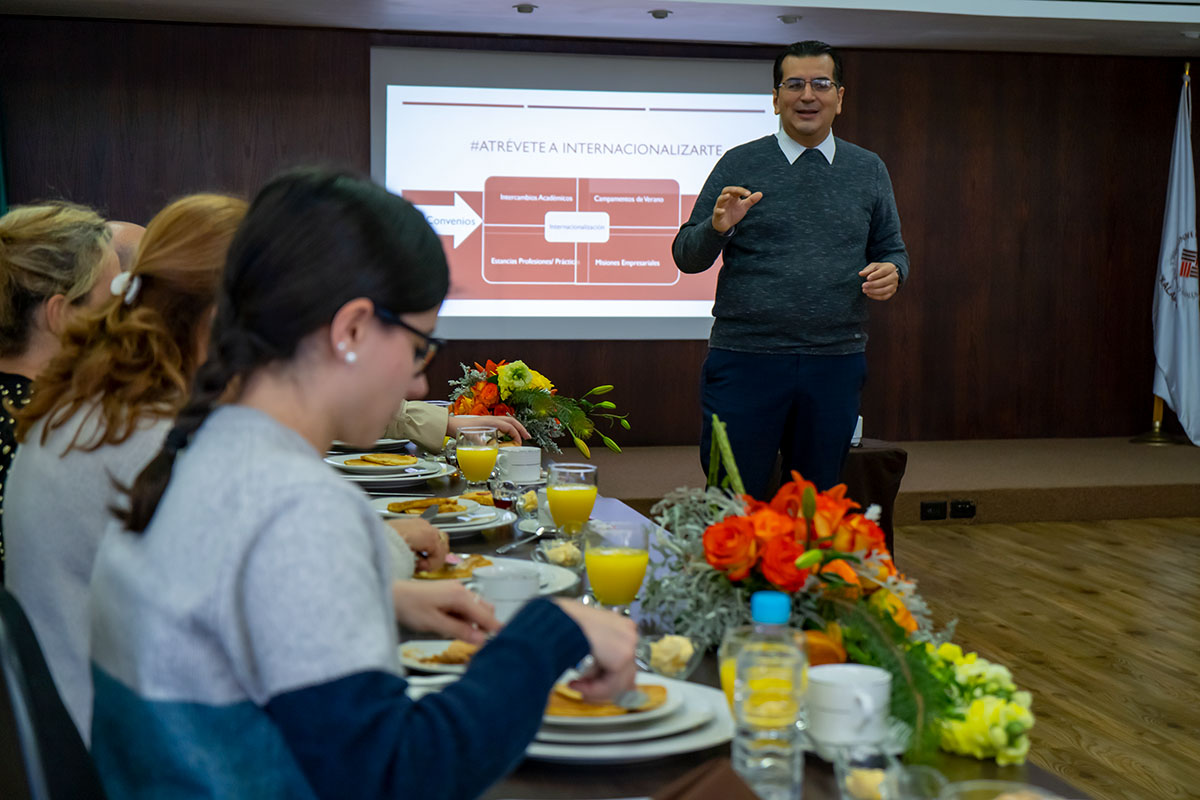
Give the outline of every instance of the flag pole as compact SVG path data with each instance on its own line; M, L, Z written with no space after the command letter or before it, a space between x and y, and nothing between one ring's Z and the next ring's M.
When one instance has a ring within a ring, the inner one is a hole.
M1167 434L1162 431L1163 410L1164 404L1163 398L1157 394L1153 394L1152 426L1151 430L1131 439L1131 443L1159 446L1179 445L1190 443L1185 437ZM1187 83L1190 78L1190 62L1185 62L1183 80Z
M1162 432L1163 408L1163 399L1157 395L1154 395L1152 422L1151 430L1135 437L1130 440L1132 443L1159 446L1180 445L1188 442L1183 437L1167 434Z

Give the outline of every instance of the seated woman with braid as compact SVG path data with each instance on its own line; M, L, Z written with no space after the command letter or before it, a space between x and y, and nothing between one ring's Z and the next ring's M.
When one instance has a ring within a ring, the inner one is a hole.
M104 287L109 300L94 311L78 315L64 331L62 348L37 378L30 404L18 414L16 435L21 444L9 478L10 497L5 512L11 590L24 607L43 650L54 682L85 742L89 735L92 697L88 658L88 583L101 534L112 519L109 508L122 499L113 483L129 484L159 450L176 413L186 400L190 378L204 358L216 292L227 249L248 205L243 199L207 194L185 197L167 206L151 222L135 263Z
M206 361L160 452L134 482L123 518L104 532L91 583L93 703L92 752L110 797L472 798L518 763L541 722L547 696L561 672L591 653L597 666L573 684L590 700L609 698L633 685L636 630L628 618L560 599L532 600L478 652L461 681L412 702L398 660L396 621L411 628L493 626L489 612L459 583L393 582L386 528L361 492L321 461L334 438L357 446L374 443L404 399L424 392L429 337L448 286L448 268L438 237L414 207L366 180L320 170L284 174L260 190L230 247Z

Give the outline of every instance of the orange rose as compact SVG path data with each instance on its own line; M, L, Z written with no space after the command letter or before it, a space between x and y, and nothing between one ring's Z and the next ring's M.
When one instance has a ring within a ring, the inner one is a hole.
M748 516L757 538L764 543L779 536L794 534L794 521L786 515L766 507L753 513Z
M731 516L708 527L703 536L703 544L706 561L715 568L725 573L731 580L740 581L747 576L757 560L759 546L750 521L745 517Z
M496 384L488 382L484 384L482 391L477 394L477 399L485 405L490 407L495 405L500 401L499 389Z
M499 403L493 407L492 414L496 416L513 416L513 411L509 406L503 403Z
M455 401L451 412L457 415L465 415L469 414L474 403L473 397L467 395L462 395Z
M763 548L761 570L765 578L782 591L791 593L801 590L809 575L809 569L796 569L795 562L805 552L804 547L791 536L784 535L773 538L766 542Z
M795 517L802 517L802 501L805 488L812 488L816 492L815 484L804 480L798 472L792 471L793 481L783 484L769 505L777 511Z
M862 591L859 577L849 563L841 559L836 559L826 563L821 569L819 577L829 574L835 575L841 578L849 585L844 587L839 585L836 589L827 586L826 591L838 596L854 599L861 597Z
M470 414L474 415L482 416L491 415L487 407L481 403L475 402L470 410Z
M851 514L844 518L833 536L833 548L843 552L856 552L862 550L869 552L886 552L884 532L875 523L860 514Z

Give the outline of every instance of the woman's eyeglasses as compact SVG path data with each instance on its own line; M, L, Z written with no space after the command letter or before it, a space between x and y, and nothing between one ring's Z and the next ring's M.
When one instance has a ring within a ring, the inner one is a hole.
M445 343L444 340L433 337L403 321L398 314L385 309L375 303L374 310L375 315L385 322L402 328L418 336L422 340L422 345L415 348L414 352L417 375L423 373Z

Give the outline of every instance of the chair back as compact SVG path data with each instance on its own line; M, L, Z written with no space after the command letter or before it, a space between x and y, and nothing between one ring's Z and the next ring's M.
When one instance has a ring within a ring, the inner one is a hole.
M104 800L104 794L93 762L57 691L32 628L18 601L7 591L0 587L0 675L4 683L0 690L0 786L5 800Z

